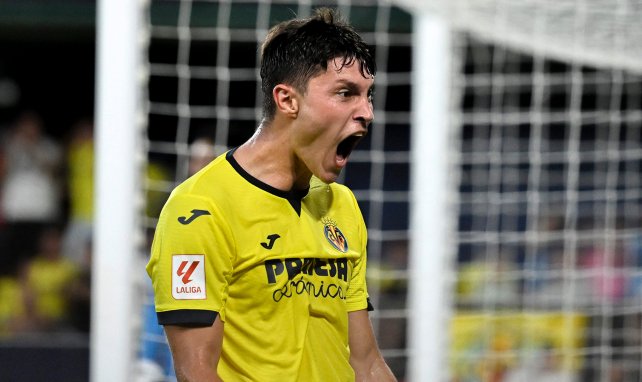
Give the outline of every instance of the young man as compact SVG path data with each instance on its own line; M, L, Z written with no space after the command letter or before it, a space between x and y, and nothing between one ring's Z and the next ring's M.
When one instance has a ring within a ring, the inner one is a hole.
M262 47L261 66L264 118L253 137L243 145L217 158L173 191L160 217L147 270L153 280L157 315L167 334L179 381L395 381L377 347L367 312L369 306L365 280L366 254L366 228L354 196L345 186L334 183L358 141L366 134L373 115L371 99L376 65L363 40L330 9L319 9L312 18L287 21L271 29Z

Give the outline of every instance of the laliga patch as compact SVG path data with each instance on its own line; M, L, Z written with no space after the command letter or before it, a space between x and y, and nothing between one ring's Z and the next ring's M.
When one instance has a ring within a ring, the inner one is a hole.
M172 296L178 300L191 300L206 299L206 294L204 257L205 255L172 255Z

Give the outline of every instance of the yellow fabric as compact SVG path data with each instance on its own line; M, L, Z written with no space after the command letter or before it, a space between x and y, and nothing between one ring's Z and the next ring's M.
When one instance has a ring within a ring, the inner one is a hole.
M0 277L0 337L11 335L12 326L14 325L16 321L24 317L24 303L22 291L18 282L15 278L3 276L4 277Z
M147 270L153 281L157 312L189 309L217 311L225 324L223 348L217 372L226 381L354 381L354 373L349 364L348 329L348 312L368 308L365 277L366 255L366 228L354 196L346 187L338 184L326 185L313 178L309 192L303 199L300 217L287 199L253 184L236 170L223 154L181 185L173 192L161 213ZM201 253L205 258L206 295L204 299L178 300L172 296L172 256ZM198 216L187 224L180 224L179 218L193 217L193 210L208 211L209 215ZM280 236L270 242L268 237L275 234Z
M36 312L39 316L50 319L56 320L65 318L68 313L68 291L71 284L77 276L78 270L75 264L66 258L63 258L53 261L42 258L35 258L29 265L27 280L28 286L34 294L34 303Z
M161 210L169 194L164 190L160 191L159 189L152 186L153 187L146 187L146 216L154 218L158 217ZM171 181L170 176L167 171L162 165L153 162L149 162L146 167L145 175L148 181L152 183L156 182Z
M91 221L93 214L93 181L94 149L92 140L86 140L75 144L70 147L68 156L69 176L70 213L72 218L85 220L86 221Z

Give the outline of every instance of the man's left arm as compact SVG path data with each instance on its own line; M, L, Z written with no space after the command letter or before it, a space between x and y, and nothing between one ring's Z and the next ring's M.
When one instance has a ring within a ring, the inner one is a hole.
M349 335L350 357L350 363L355 372L355 382L390 382L397 381L380 352L374 336L373 329L368 314L368 310L357 310L349 313Z

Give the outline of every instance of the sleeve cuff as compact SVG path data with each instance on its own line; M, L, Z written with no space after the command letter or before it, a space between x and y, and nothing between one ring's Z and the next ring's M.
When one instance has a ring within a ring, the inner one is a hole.
M161 325L195 326L196 327L211 326L214 322L219 312L204 310L173 310L171 311L157 312L158 323Z
M375 310L374 307L371 302L369 298L367 298L367 311L373 311Z

